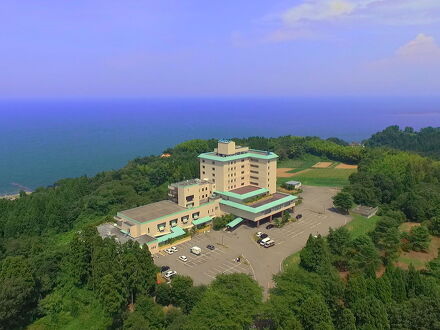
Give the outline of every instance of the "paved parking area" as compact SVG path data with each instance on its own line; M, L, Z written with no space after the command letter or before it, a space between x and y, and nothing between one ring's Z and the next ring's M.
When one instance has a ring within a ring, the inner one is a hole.
M302 195L304 202L296 207L295 214L303 214L302 220L290 223L281 228L265 229L266 224L256 228L241 225L233 232L214 231L198 235L191 240L178 246L179 251L169 256L165 252L155 255L155 263L160 266L167 265L180 274L191 276L196 284L209 284L217 274L239 272L247 273L254 277L266 291L273 286L272 276L280 271L283 260L288 256L300 250L305 244L310 234L316 234L327 235L329 227L337 228L347 223L351 218L333 211L331 197L337 193L336 188L304 186ZM265 232L276 242L275 246L268 248L261 247L256 243L254 236L257 231ZM192 254L189 249L194 246L199 246L202 250L202 255L198 256ZM177 259L183 254L189 259L186 263ZM209 244L215 245L215 251L210 251L205 247ZM238 264L234 259L241 256L245 257Z
M229 247L229 240L227 233L219 232L208 232L208 233L197 235L190 241L184 243L177 246L178 251L170 255L163 251L154 256L155 262L158 266L168 265L179 274L191 276L196 284L207 284L211 282L217 274L228 274L236 272L245 273L254 276L249 263L245 259L241 258L240 262L235 261L237 257L241 257L237 249ZM197 246L202 249L202 253L198 256L189 251L193 246ZM210 250L205 247L209 244L215 245L215 250ZM185 255L189 260L185 262L178 259L179 257Z

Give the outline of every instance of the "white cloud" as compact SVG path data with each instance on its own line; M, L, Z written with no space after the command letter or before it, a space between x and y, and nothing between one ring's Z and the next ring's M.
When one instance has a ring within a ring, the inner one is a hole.
M439 46L433 37L420 33L417 37L401 47L396 51L396 56L409 59L423 59L423 60L440 58L440 48Z
M381 1L383 0L311 0L307 0L301 4L288 9L279 15L284 25L291 25L306 21L322 21L331 20L343 16L347 16L371 3Z
M322 23L332 23L334 27L338 23L349 23L352 25L367 27L373 25L391 25L410 26L425 25L440 22L440 0L302 0L302 2L283 11L275 15L269 16L277 27L264 39L267 41L284 41L312 36L316 37L319 31L324 31Z

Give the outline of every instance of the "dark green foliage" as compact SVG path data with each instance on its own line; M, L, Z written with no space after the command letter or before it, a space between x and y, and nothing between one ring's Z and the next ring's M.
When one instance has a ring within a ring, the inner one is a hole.
M390 329L388 318L385 307L378 299L370 295L369 296L362 298L356 300L352 305L351 309L356 319L356 326L361 329Z
M262 302L262 291L258 284L247 275L238 273L229 275L218 275L206 292L201 300L195 306L189 315L188 321L183 328L186 329L242 329L247 327L253 322L253 318L256 314Z
M330 256L327 244L325 240L320 235L316 237L309 235L306 245L300 252L300 265L305 269L312 272L318 272L327 270L330 266Z
M214 217L213 220L213 229L216 230L220 230L226 227L227 224L236 218L234 215L230 214L227 214L220 217Z
M342 330L356 330L356 320L351 310L347 308L343 308L340 312L336 323L337 325L337 329Z
M400 130L399 126L390 126L383 130L373 135L372 137L365 141L365 145L373 147L384 146L402 150L419 152L420 153L427 156L431 156L436 158L440 158L440 128L427 127L422 129L418 132L410 127L405 127L405 129Z
M384 252L383 256L385 263L389 263L391 261L396 259L398 255L400 248L400 233L398 228L399 224L399 221L391 217L383 216L377 223L375 228L371 235L373 241L378 248Z
M311 297L307 298L301 306L300 310L301 322L304 328L310 330L333 329L332 319L331 318L330 313L324 301L320 296L316 295L312 295Z
M435 236L440 236L440 216L438 216L431 218L431 219L428 226L430 233Z
M0 266L0 329L9 329L18 328L22 324L30 319L32 311L37 301L37 291L35 288L35 279L27 260L23 256L17 257L8 257L1 261Z
M375 272L380 264L380 260L378 252L369 236L364 235L357 238L353 240L350 249L349 253L348 253L350 257L349 266L350 271L354 273L362 273L366 274L370 276L375 276Z
M350 210L353 205L353 198L350 193L349 193L345 191L342 191L333 197L333 203L336 208L345 213L346 213Z
M430 242L430 238L428 229L424 226L419 226L415 227L412 227L408 237L410 246L411 249L415 251L425 251L428 249Z

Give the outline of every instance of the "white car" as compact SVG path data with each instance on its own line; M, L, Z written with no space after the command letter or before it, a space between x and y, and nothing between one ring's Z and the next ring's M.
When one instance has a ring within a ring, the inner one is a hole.
M177 252L178 250L176 246L173 246L169 248L174 252Z
M180 256L179 259L180 260L184 262L188 261L188 258L185 256Z
M172 270L167 271L164 275L164 277L168 279L177 274L177 272Z
M264 233L260 232L257 232L256 235L258 237L262 237L260 236Z
M174 251L172 249L168 248L164 250L166 251L165 252L170 255L174 253Z

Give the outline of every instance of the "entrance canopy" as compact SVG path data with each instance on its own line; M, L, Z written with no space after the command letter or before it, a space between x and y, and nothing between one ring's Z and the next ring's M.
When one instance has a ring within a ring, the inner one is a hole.
M229 228L233 228L235 227L243 221L245 220L243 219L239 217L240 218L237 218L230 222L226 225Z

